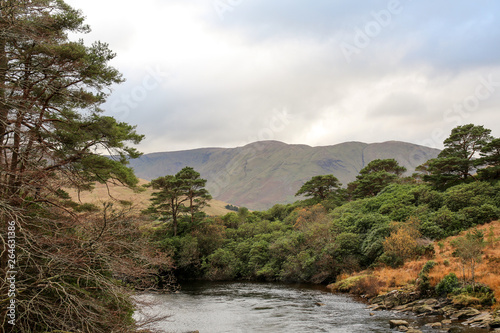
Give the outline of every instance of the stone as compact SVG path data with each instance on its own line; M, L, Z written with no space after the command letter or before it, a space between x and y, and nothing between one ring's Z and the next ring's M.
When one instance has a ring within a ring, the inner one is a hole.
M465 319L479 315L480 313L481 312L476 309L472 308L467 308L460 310L451 315L452 320L453 319L455 318L459 320Z
M390 320L389 323L391 328L394 328L402 326L408 327L409 325L410 324L406 321L402 320Z
M398 329L398 331L403 332L407 332L409 330L407 326L399 326Z
M452 321L448 319L445 319L440 322L444 325L449 325L453 322Z
M489 324L491 328L495 328L500 330L500 316L493 318L492 319Z
M484 312L486 313L482 313L474 317L469 318L464 324L469 325L480 325L483 323L488 323L492 321L493 319L492 315L488 313Z
M426 326L434 329L438 329L442 328L442 323L438 322L434 322L436 323L429 323L424 326Z
M421 314L428 313L433 311L433 309L430 305L423 303L425 304L419 304L414 306L412 310L414 310L412 311L418 314Z
M437 304L439 302L435 299L431 298L432 299L428 299L424 301L424 305L425 304L432 306Z

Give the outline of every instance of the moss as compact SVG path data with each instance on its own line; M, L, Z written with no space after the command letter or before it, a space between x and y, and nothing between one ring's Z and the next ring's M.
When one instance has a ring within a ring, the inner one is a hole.
M357 286L360 281L370 276L371 275L360 275L356 276L352 276L345 279L339 281L329 286L329 288L333 291L345 292L349 292L356 286Z

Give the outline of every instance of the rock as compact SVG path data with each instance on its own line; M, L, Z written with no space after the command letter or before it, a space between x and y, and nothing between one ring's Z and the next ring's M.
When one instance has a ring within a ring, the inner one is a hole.
M393 310L403 312L412 311L412 309L415 304L415 302L411 302L411 303L400 305L393 308Z
M466 325L482 327L489 327L489 324L493 319L492 315L488 313L482 313L469 319L463 323Z
M406 321L402 320L390 320L389 323L391 328L394 328L402 326L408 327L409 325L410 324Z
M493 317L489 324L491 328L495 328L500 329L500 316L496 317Z
M413 329L410 329L406 332L409 333L424 333L420 330L416 329L411 328Z
M460 310L451 315L451 319L456 319L460 320L469 318L475 316L479 315L480 313L481 312L476 309L472 308L467 308Z
M448 317L452 316L457 310L456 308L455 308L451 305L447 305L440 309L442 310L444 315Z
M399 326L398 329L398 331L402 332L406 332L410 329L408 327L404 326Z
M374 316L376 314L372 312L369 313L370 316Z
M325 304L320 302L316 302L315 305L318 306L325 306Z
M424 304L431 305L429 306L433 306L439 303L438 302L436 299L430 298L432 299L428 299L424 301Z
M434 329L438 329L442 328L442 323L438 322L434 322L436 323L429 323L424 326L426 326Z
M424 303L425 304L418 304L413 307L412 311L418 314L422 314L426 313L433 312L433 308L429 305Z
M449 325L453 322L452 321L448 319L445 319L440 322L444 325Z

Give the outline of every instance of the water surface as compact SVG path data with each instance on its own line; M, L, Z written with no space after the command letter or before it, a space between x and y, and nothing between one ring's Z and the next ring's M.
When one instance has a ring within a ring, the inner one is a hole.
M181 292L170 294L146 294L139 297L144 300L153 301L153 305L143 310L148 314L170 315L167 319L162 320L151 326L161 332L183 333L197 330L201 333L211 333L284 332L288 333L321 332L343 332L347 333L370 332L387 332L396 331L389 328L389 319L403 319L419 326L426 324L414 316L388 311L371 311L365 304L356 301L348 295L331 294L323 286L277 284L273 283L204 283L183 284ZM453 332L488 332L485 330L473 330L457 325ZM425 327L421 327L422 332L439 332Z

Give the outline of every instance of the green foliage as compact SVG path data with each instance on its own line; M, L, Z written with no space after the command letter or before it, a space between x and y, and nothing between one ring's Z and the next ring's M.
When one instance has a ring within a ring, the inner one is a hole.
M303 195L307 197L312 197L312 198L320 201L335 196L341 185L342 185L336 177L332 175L322 175L320 176L315 176L304 184L295 195L298 196Z
M99 208L95 205L91 203L85 203L83 204L78 205L73 209L77 212L94 212L99 210Z
M239 208L236 206L228 204L228 205L225 206L226 209L229 210L237 212Z
M403 265L404 259L416 256L432 258L434 251L433 244L424 245L416 240L420 238L439 239L456 234L472 226L486 222L498 216L498 205L500 201L500 185L486 182L461 183L444 191L440 191L425 183L396 181L388 184L374 196L370 196L340 204L334 203L329 206L330 199L323 200L303 201L287 205L276 205L264 212L252 212L240 209L237 213L229 213L219 219L219 226L224 232L203 235L197 232L200 224L181 237L193 237L198 239L197 244L200 266L189 266L193 271L191 276L200 276L211 279L251 279L255 280L320 283L334 281L341 272L352 272L382 263L392 266ZM417 282L420 293L431 294L435 289L430 287L429 273L435 262L429 261L420 272ZM384 244L392 235L395 246L384 249ZM370 171L362 172L366 174L386 171L377 169L375 164ZM367 283L365 279L354 284L361 289ZM450 284L446 280L438 290L446 290ZM214 225L216 220L207 222L206 226ZM187 276L190 272L184 271L182 276ZM392 173L397 177L401 170ZM215 244L203 248L203 244Z
M152 188L157 191L152 193L151 206L143 213L148 213L165 222L171 222L173 226L173 237L177 236L180 217L187 214L190 218L185 220L185 222L189 221L188 226L184 225L185 229L195 223L195 221L199 221L205 216L200 210L207 205L207 201L211 199L210 193L204 188L206 180L200 178L200 174L190 167L185 167L175 175L169 175L152 180L147 186Z
M453 292L454 296L452 298L453 304L463 307L477 306L482 306L489 307L495 304L496 301L493 290L489 287L485 285L481 284L474 283L472 284L466 284L459 288L454 289Z
M374 196L380 192L390 184L398 180L401 175L406 171L406 168L400 166L396 160L392 159L378 159L371 162L361 170L355 181L349 184L348 185L348 192L350 193L351 197L356 199Z
M444 142L445 148L438 156L438 157L427 162L426 174L423 179L432 183L435 188L440 190L444 190L448 188L474 179L473 171L476 166L487 163L491 163L495 166L495 146L491 144L494 138L490 134L492 131L481 126L470 124L455 127L449 136ZM485 156L478 160L473 159L481 150Z
M444 296L448 294L453 292L454 290L460 286L460 282L457 277L455 273L452 272L444 277L436 286L435 290L438 295Z
M431 260L432 261L427 261L424 265L421 271L419 272L418 277L417 290L422 294L428 294L431 290L431 288L429 278L429 274L431 270L436 264L437 263Z
M203 265L203 269L206 269L205 277L210 280L232 280L237 277L239 265L241 267L241 263L234 253L226 249L216 249L212 254L207 257L206 261Z
M15 331L23 332L66 331L91 332L124 332L133 330L132 305L125 289L111 276L122 273L117 263L127 262L129 271L137 268L133 259L123 253L137 251L135 244L139 237L129 241L130 232L134 227L123 228L123 221L106 209L98 214L91 214L97 207L87 204L81 205L71 202L61 187L89 190L93 183L115 180L133 188L138 180L128 165L128 159L137 157L141 154L129 144L139 144L144 137L136 133L135 127L102 114L101 104L105 103L111 86L123 82L120 72L108 64L116 56L105 43L97 42L86 46L82 38L79 42L70 41L70 36L90 31L81 12L58 0L38 0L26 1L10 0L2 2L0 12L0 178L0 219L3 226L9 221L16 221L17 268L24 278L15 281L18 292L16 302L17 314ZM74 211L86 212L84 223L75 217ZM2 270L6 267L6 256L2 256ZM2 310L2 323L6 322L6 312ZM148 270L141 266L137 276ZM141 248L145 253L150 249L146 246ZM112 156L102 156L102 151Z

